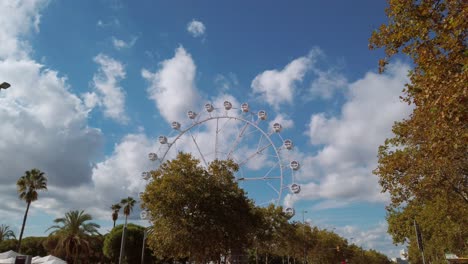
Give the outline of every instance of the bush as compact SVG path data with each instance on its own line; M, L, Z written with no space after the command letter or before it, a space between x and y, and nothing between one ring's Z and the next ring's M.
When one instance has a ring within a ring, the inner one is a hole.
M127 227L125 247L125 255L126 263L140 263L141 259L141 253L145 227L132 224L128 224ZM117 225L105 238L103 251L105 256L115 263L117 263L119 258L123 225ZM153 263L154 260L148 247L145 247L145 263Z

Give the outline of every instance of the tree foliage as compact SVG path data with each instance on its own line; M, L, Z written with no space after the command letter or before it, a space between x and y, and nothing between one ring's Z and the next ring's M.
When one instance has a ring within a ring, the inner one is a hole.
M10 228L8 225L6 225L2 224L1 226L0 224L0 242L4 240L13 239L11 238L15 239L16 237L14 233Z
M74 263L80 263L80 259L86 259L91 253L90 239L91 235L97 235L99 234L97 230L100 226L90 221L92 220L92 216L82 211L75 210L67 212L63 218L58 218L54 220L55 225L51 226L48 230L52 229L50 236L58 238L54 252L58 255L65 258L68 261Z
M37 169L33 169L25 172L25 175L21 176L16 183L17 187L17 191L20 199L26 201L27 205L25 213L23 220L22 226L18 243L18 247L17 251L21 253L21 245L24 229L26 222L29 209L31 202L38 200L38 191L47 190L47 179L44 173Z
M144 227L129 223L127 226L126 242L125 253L127 263L140 263L142 250L143 240L145 229ZM123 229L123 225L117 225L110 233L105 236L103 251L105 256L109 258L113 263L118 263L119 256L121 244L121 240ZM153 258L151 254L151 250L149 248L145 248L145 263L153 263Z
M246 196L243 190L239 188L233 176L238 167L232 160L224 161L215 160L206 168L202 167L199 162L189 154L180 153L175 160L165 162L158 170L152 172L152 180L147 186L142 198L142 206L149 211L150 220L154 227L148 239L149 245L157 255L162 257L181 258L187 257L191 260L200 262L217 261L221 255L227 256L241 252L251 240L251 235L258 220L253 210L253 204Z
M467 95L468 81L467 20L468 6L463 0L390 0L386 11L389 21L373 33L370 40L370 48L385 48L386 57L379 62L381 72L391 57L400 52L409 56L414 61L414 69L409 72L410 83L405 86L403 100L414 106L413 112L409 118L395 123L393 129L394 137L386 140L384 145L379 148L379 163L375 172L380 178L380 183L384 192L388 191L391 197L391 203L388 207L389 232L397 243L410 241L410 249L415 247L415 237L412 225L414 218L420 224L427 250L426 256L428 260L438 264L446 251L467 255L468 227L468 167ZM414 261L419 258L417 251L410 250L410 258Z
M22 246L22 254L34 256L44 256L48 255L47 251L43 245L43 244L46 239L46 237L27 237L23 239Z
M112 217L113 223L113 227L115 227L116 221L117 221L119 212L121 208L121 204L114 204L111 206L112 212Z

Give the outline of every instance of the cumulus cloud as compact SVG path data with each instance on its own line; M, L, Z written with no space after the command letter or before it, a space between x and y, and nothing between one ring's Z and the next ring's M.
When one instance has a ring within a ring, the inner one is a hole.
M400 257L400 251L402 248L402 246L397 246L393 245L391 236L387 232L388 226L386 222L381 222L377 224L370 226L366 229L363 229L356 226L347 225L343 227L338 228L337 233L346 238L347 238L349 244L355 244L364 248L365 249L374 249L390 257Z
M319 146L320 150L316 155L305 157L303 162L304 166L298 176L300 181L304 182L301 194L297 196L289 196L285 199L289 205L300 199L327 200L323 203L319 203L317 207L337 206L356 201L381 202L387 201L387 195L381 194L376 175L371 174L377 163L377 150L379 145L383 143L385 139L391 136L391 128L394 121L399 120L408 116L412 108L398 99L402 88L408 80L406 76L409 69L408 65L398 63L392 66L386 74L367 73L365 77L350 84L347 93L347 102L342 106L340 116L329 116L323 112L311 116L308 134L311 144ZM336 203L329 202L335 199Z
M149 83L148 92L149 96L155 103L157 108L164 119L169 122L185 119L187 110L199 109L197 102L200 102L200 96L194 82L196 73L196 67L191 56L183 47L178 47L175 52L175 56L162 62L160 69L153 73L146 69L142 69L142 75Z
M0 41L1 45L0 52L0 59L4 59L9 57L20 58L25 58L28 54L30 50L29 44L24 38L33 30L38 31L38 25L40 21L40 15L37 11L45 7L49 1L45 0L37 0L27 1L13 0L11 1L0 1L0 10L2 10L2 14L0 17Z
M119 39L115 37L112 37L112 43L115 49L119 50L126 49L130 48L134 46L137 40L137 37L132 37L130 41L127 42L123 40Z
M233 72L230 73L226 75L221 74L217 74L214 79L214 84L217 90L222 92L225 93L237 86L239 85L239 81L237 77Z
M96 92L86 93L83 95L86 107L92 108L97 105L102 105L104 109L104 115L112 119L121 123L125 123L128 122L128 118L125 112L125 94L123 88L118 85L120 81L125 78L126 73L122 63L104 54L100 54L94 57L94 61L99 65L98 71L93 78L92 84Z
M312 99L316 98L329 99L334 95L336 91L345 90L348 84L348 82L345 76L334 69L322 70L317 68L312 71L315 73L315 77L311 82L309 90L309 97Z
M156 141L148 139L143 133L126 135L119 143L115 145L113 153L104 160L96 165L93 170L92 179L95 187L97 191L96 194L98 200L105 204L111 204L116 202L125 196L132 196L136 198L139 196L138 193L144 190L145 182L141 177L141 173L155 168L156 165L151 163L147 157L148 153L155 151L157 148Z
M87 208L88 199L80 199L76 197L93 197L92 168L92 161L98 158L103 143L101 130L88 126L87 122L89 110L78 96L71 92L67 79L54 70L49 69L30 58L31 49L25 39L32 28L39 26L40 11L45 5L47 1L0 1L0 9L6 12L0 18L3 24L0 29L1 41L9 45L0 45L0 80L7 80L13 87L0 93L0 151L0 191L3 204L0 208L0 222L6 223L19 222L24 212L24 203L17 198L15 182L27 170L38 168L47 175L49 191L40 194L41 199L32 204L31 215L39 210L55 214L61 213L72 208Z
M187 25L187 31L194 37L200 37L204 35L206 30L206 28L204 24L201 21L193 20Z
M254 93L262 97L263 99L277 110L281 104L292 104L296 93L296 84L302 82L305 75L315 61L318 56L321 56L322 53L319 49L315 48L306 56L300 57L292 61L281 70L268 70L263 72L255 77L251 84Z
M278 123L282 126L283 129L288 129L293 127L294 125L294 121L287 116L283 114L277 114L274 119L269 122L269 126L270 128L273 127L273 124Z

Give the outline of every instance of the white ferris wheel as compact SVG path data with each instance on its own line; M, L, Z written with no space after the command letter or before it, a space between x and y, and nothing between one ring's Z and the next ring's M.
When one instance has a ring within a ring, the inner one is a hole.
M238 183L247 193L249 197L254 200L257 205L275 204L281 206L286 194L296 195L300 193L301 187L295 180L295 174L300 168L299 162L291 158L291 152L294 146L293 140L281 137L282 125L277 122L267 122L267 112L263 110L252 111L247 103L242 103L238 108L228 101L219 106L209 103L205 104L201 111L188 111L186 119L171 122L171 133L158 136L159 148L148 154L148 158L158 166L165 161L173 159L180 152L189 152L200 161L202 165L207 166L212 161L218 159L222 160L233 159L239 166L239 171L235 176ZM284 208L285 212L292 217L295 213L294 208ZM150 181L151 172L142 172L142 178Z

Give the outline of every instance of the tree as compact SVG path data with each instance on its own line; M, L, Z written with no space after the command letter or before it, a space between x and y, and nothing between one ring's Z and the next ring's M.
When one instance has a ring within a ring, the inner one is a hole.
M13 251L17 249L18 241L15 239L7 239L9 240L4 240L0 242L0 252L4 252L6 251L13 250Z
M43 172L37 169L33 169L25 172L25 175L21 176L17 182L17 190L19 194L19 198L27 203L27 207L25 213L19 238L17 251L21 253L21 243L28 212L31 202L38 200L38 195L37 191L47 190L47 179Z
M295 226L288 223L290 217L284 213L282 207L277 207L273 205L269 205L268 207L260 207L255 210L260 214L261 223L255 230L253 245L255 254L255 261L262 258L265 263L269 263L269 258L275 256L289 255L294 256L293 252L296 247L292 243L296 243L297 239L295 230ZM261 256L265 256L264 259Z
M15 239L16 239L14 232L10 229L8 225L6 225L2 224L1 226L0 224L0 242L4 241L2 240L7 240L12 238Z
M133 208L136 202L133 197L129 197L121 200L120 204L123 206L123 212L125 216L125 222L121 240L121 248L120 252L119 263L122 263L122 259L124 255L125 246L126 234L127 223L128 217L133 210Z
M43 245L44 241L48 238L44 237L27 237L23 239L22 246L22 254L34 256L45 256L47 255L47 251L44 247Z
M202 262L219 261L221 255L232 257L241 254L250 241L255 228L256 218L252 201L246 198L244 191L239 188L234 178L234 172L238 170L238 165L231 160L223 161L216 160L210 163L208 168L201 166L199 161L194 158L189 154L179 153L176 159L163 163L158 170L152 172L152 181L147 185L142 197L142 208L149 210L149 218L153 225L153 232L147 237L149 245L157 257L168 257L176 259L187 258L191 261Z
M121 208L121 205L119 204L115 204L111 206L112 211L113 209L112 217L113 223L113 227L115 227L116 221L118 219L118 215Z
M74 210L76 211L70 211L66 213L64 218L58 218L54 220L55 225L51 226L46 230L55 230L49 234L52 236L57 236L58 240L56 245L55 252L64 257L68 262L75 263L79 263L79 257L86 258L90 251L90 245L89 240L90 236L99 234L97 229L101 226L92 222L87 222L92 220L92 216L82 211Z
M468 226L468 154L467 108L468 80L467 32L468 22L466 15L468 11L466 1L456 0L391 0L386 11L390 20L373 33L370 40L370 49L385 47L386 57L379 62L381 72L390 58L400 52L407 55L413 60L414 68L409 74L410 82L405 87L403 100L415 107L409 118L395 123L393 127L394 137L386 140L383 146L379 148L377 173L383 191L390 193L391 203L387 208L388 214L389 232L396 243L410 242L410 249L415 247L416 240L414 235L413 220L417 220L420 225L426 244L430 246L426 255L427 260L437 264L447 251L459 254L467 254ZM410 259L415 262L420 257L416 250L410 250Z
M144 227L136 225L129 223L127 227L125 254L127 263L140 263L145 229ZM118 225L105 237L103 251L105 256L109 258L112 262L117 263L119 258L119 254L121 245L121 239L124 225ZM145 250L145 263L153 263L152 260L151 252L148 247Z

